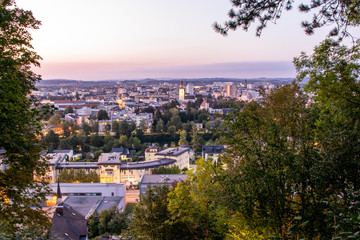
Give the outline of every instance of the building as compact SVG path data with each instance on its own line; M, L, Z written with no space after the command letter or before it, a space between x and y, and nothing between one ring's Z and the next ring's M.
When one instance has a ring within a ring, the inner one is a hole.
M185 168L189 168L190 155L189 153L191 149L188 146L184 145L183 146L175 148L169 148L160 152L156 153L155 156L169 159L173 159L176 160L176 161L175 165L179 167L180 169L181 170Z
M122 148L112 148L111 153L120 153L120 156L121 160L125 162L130 161L132 160L133 154L131 154L128 148L124 148L120 147Z
M225 87L225 97L234 98L238 97L237 96L237 89L236 85L231 84L227 84Z
M98 166L97 163L91 162L60 162L56 165L55 170L56 168L56 176L58 176L60 175L62 171L68 171L72 170L75 172L81 170L88 174L91 172L97 172L95 173L99 174Z
M65 198L64 199L68 196L112 196L125 197L125 184L119 183L59 183L61 191L61 195ZM53 192L57 192L57 188L58 184L56 183L50 183L49 186Z
M186 86L186 93L190 95L194 95L194 87L193 83L187 83Z
M183 85L183 81L181 80L179 88L179 95L178 97L180 101L184 101L185 99L185 90Z
M73 155L73 151L71 150L56 150L52 153L48 153L45 157L48 163L49 171L45 174L44 179L48 181L50 183L55 183L57 180L58 176L56 168L57 168L58 164L67 162L72 155Z
M98 159L98 163L100 175L100 183L124 183L127 185L136 185L144 174L150 174L152 168L157 168L161 166L172 166L176 163L175 159L164 158L160 158L155 160L139 162L126 162L122 161L120 153L112 152L114 153L102 153Z
M155 155L157 153L161 151L162 149L162 148L157 146L153 144L152 146L148 147L145 151L145 161L154 160L156 158Z
M151 188L156 185L166 185L170 187L170 186L179 182L183 182L187 178L187 174L171 174L167 175L157 174L149 175L145 174L147 175L143 175L139 183L139 187L140 197L144 195L149 188Z
M65 239L80 240L84 240L88 239L87 225L87 221L83 215L79 213L74 209L68 206L61 205L56 207L55 213L52 218L51 223L52 221L52 226L50 230L50 236L55 239Z
M203 146L202 147L202 158L206 159L204 160L208 160L210 159L216 163L217 163L218 159L220 155L223 151L225 149L224 146L209 145L205 145Z

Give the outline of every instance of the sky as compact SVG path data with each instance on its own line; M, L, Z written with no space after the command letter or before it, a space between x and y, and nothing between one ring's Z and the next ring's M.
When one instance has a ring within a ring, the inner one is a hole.
M281 19L265 28L260 38L255 36L255 24L246 32L240 29L231 32L225 37L214 31L212 27L214 22L222 23L227 20L227 14L231 7L231 2L226 0L83 0L17 0L17 6L32 11L35 17L43 23L40 29L31 31L35 51L42 57L41 68L34 68L35 72L42 75L43 79L106 80L117 80L151 78L188 78L221 77L237 78L278 77L294 77L296 73L292 63L293 58L300 55L301 51L311 54L313 48L326 37L328 29L319 30L312 36L307 36L300 25L302 20L310 19L311 15L300 13L295 9L289 12L284 12Z

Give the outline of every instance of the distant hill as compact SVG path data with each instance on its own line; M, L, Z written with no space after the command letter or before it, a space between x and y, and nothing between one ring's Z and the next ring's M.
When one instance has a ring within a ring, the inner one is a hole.
M293 78L249 78L251 79L243 78L183 78L185 79L176 78L172 79L168 78L169 79L162 78L158 79L152 78L145 78L147 79L131 80L108 80L86 81L81 80L59 79L55 79L41 80L37 85L38 87L45 86L77 86L82 85L82 86L86 85L91 86L112 86L119 83L122 84L130 84L128 85L137 84L153 84L165 82L180 82L182 79L184 83L192 82L190 83L197 83L210 84L216 82L244 82L245 80L249 83L259 83L263 82L275 84L285 84L290 82L294 80Z

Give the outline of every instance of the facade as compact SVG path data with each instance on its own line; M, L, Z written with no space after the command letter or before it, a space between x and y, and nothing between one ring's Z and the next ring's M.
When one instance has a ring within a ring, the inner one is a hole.
M194 95L194 85L191 83L187 83L186 88L186 93L190 95Z
M178 95L179 100L184 101L185 99L185 90L183 84L183 82L182 79L179 87L179 97Z
M140 162L126 162L122 161L120 153L113 152L115 153L102 153L99 158L98 163L101 183L124 183L128 185L136 184L140 181L141 177L145 174L150 174L152 168L157 168L161 166L171 166L175 164L176 160L172 159L165 158L148 161Z
M149 147L145 150L145 161L153 160L156 159L155 154L161 151L162 149L162 148L155 145L153 145Z
M225 86L225 96L231 98L236 98L237 96L237 89L236 85L230 84L229 84Z
M48 163L49 169L45 175L44 178L50 183L54 183L57 181L58 175L56 169L59 163L65 163L69 158L71 154L72 157L72 150L58 150L55 152L46 154L45 158L46 158ZM68 153L64 152L66 151L70 152Z
M190 154L190 149L188 146L184 146L183 144L183 146L176 148L169 148L160 152L156 153L155 156L162 158L172 159L176 160L176 161L175 165L179 167L180 169L181 170L185 168L189 168Z
M224 146L209 145L206 145L202 146L202 158L204 158L206 160L212 159L216 164L220 155L223 151L225 149Z
M172 174L166 175L158 174L154 174L152 175L143 175L139 183L139 187L140 197L144 195L148 189L149 188L151 188L156 185L166 185L170 187L173 184L175 184L179 182L183 182L187 178L187 174Z

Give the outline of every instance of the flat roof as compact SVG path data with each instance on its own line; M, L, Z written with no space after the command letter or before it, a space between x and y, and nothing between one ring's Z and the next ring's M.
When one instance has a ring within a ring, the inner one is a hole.
M184 181L187 177L187 175L185 174L145 174L142 178L140 182L140 184L149 184L158 183L173 182L177 181L178 182Z
M183 148L179 147L181 148L169 148L155 154L155 155L168 156L178 156L188 151L190 151L190 148Z
M61 163L56 166L56 169L65 169L63 168L70 169L98 169L98 166L96 162L69 162L65 163Z
M161 159L156 159L149 161L135 162L123 163L120 165L120 169L123 170L139 169L152 168L169 165L175 163L176 161L175 159L171 159L163 158Z

